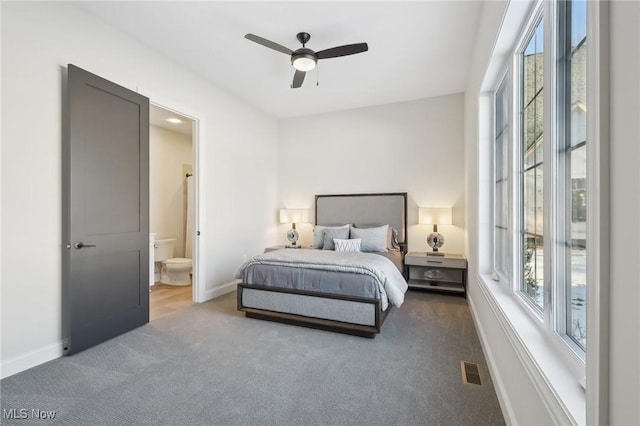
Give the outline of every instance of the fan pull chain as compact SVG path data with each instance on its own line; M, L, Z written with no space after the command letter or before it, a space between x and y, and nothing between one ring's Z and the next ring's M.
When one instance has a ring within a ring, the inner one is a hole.
M316 85L318 88L319 84L319 66L316 66L316 72L317 70L316 74L317 80Z

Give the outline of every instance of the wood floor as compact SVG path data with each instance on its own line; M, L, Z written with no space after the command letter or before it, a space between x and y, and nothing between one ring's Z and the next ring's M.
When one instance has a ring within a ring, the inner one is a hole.
M150 287L150 316L149 320L152 321L163 316L189 306L192 304L192 285L184 286L175 286L158 283Z

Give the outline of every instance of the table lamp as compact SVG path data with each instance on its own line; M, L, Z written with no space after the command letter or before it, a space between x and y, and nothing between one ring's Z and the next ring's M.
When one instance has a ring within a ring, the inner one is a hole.
M419 207L419 224L424 225L433 225L433 232L427 236L427 245L432 248L433 252L427 252L427 255L434 256L444 256L444 253L438 250L444 245L444 237L438 232L437 225L452 225L452 215L450 207Z
M280 223L291 223L292 227L287 233L287 237L291 244L286 246L288 248L298 248L300 247L297 242L299 235L296 229L296 223L308 223L309 211L308 209L280 209Z

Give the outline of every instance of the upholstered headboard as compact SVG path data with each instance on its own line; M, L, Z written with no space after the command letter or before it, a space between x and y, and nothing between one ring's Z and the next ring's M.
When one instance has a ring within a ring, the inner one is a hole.
M330 226L349 224L361 226L383 225L388 224L398 230L398 242L406 248L407 224L407 192L402 193L382 193L315 195L315 224Z

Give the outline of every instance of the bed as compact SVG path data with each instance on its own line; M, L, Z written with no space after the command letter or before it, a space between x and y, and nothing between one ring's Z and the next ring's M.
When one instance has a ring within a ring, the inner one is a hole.
M313 248L275 250L252 258L239 268L237 275L243 281L238 284L237 308L248 317L287 323L373 338L378 334L392 307L401 305L407 288L403 272L403 258L406 251L406 213L407 193L378 193L374 194L353 194L315 195L315 223ZM367 253L349 251L356 242ZM351 238L343 238L345 226ZM380 240L384 228L384 243Z

